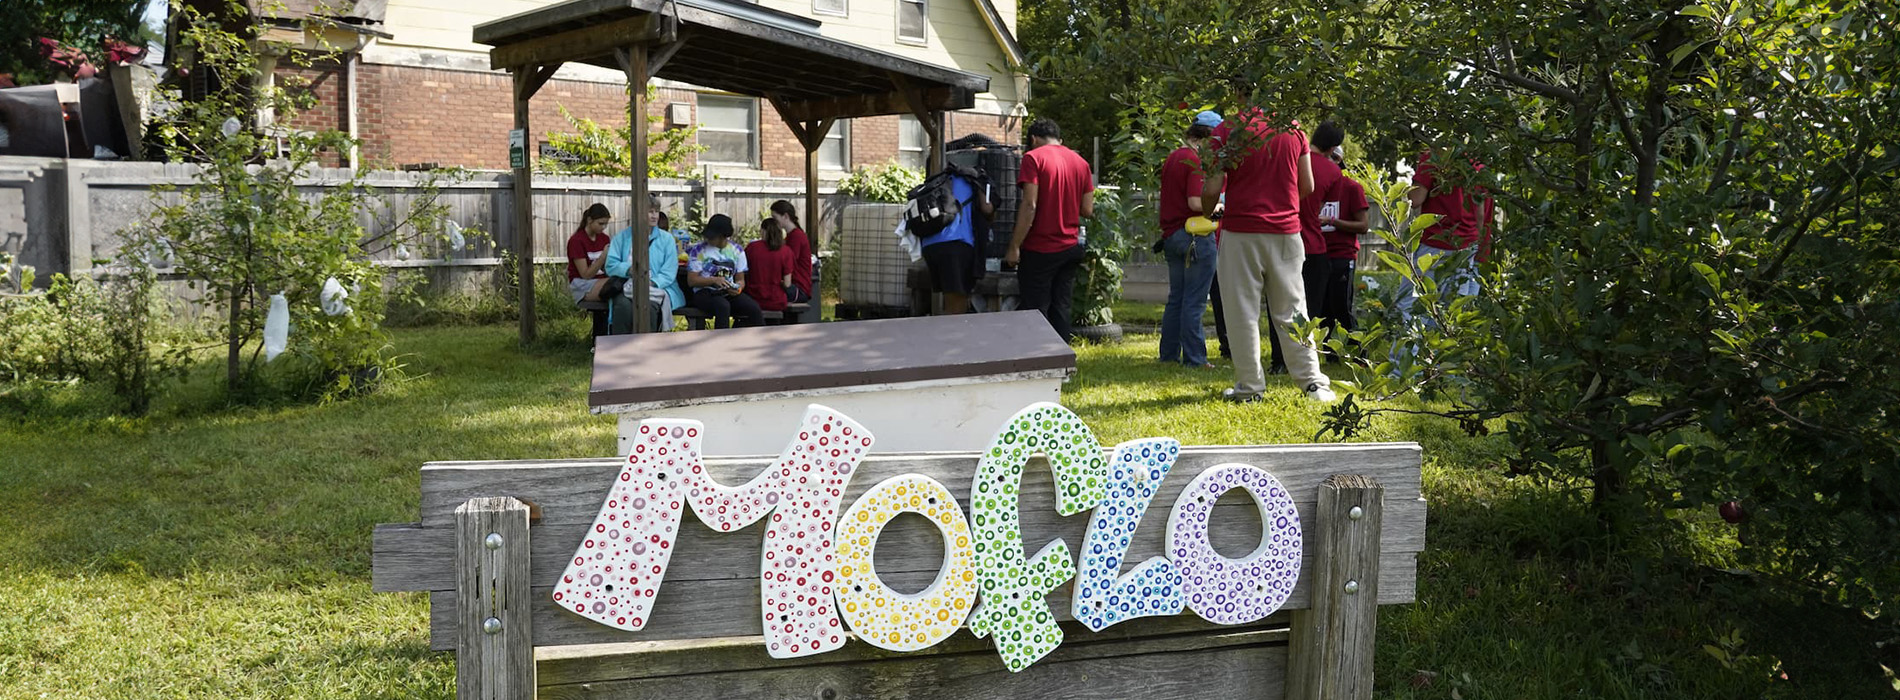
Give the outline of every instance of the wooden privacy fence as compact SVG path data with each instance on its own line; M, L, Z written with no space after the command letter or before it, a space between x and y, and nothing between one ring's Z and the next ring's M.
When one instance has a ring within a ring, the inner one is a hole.
M765 650L759 616L762 524L726 533L682 521L671 561L645 629L630 633L594 623L559 607L550 596L626 461L618 459L429 463L422 468L420 522L377 526L374 539L373 586L376 591L428 591L432 648L457 651L459 698L665 697L669 700L759 697L1093 698L1143 696L1178 698L1370 698L1376 606L1414 601L1417 557L1423 548L1427 506L1420 493L1420 450L1412 443L1183 448L1133 538L1123 562L1140 562L1164 552L1165 509L1196 476L1221 464L1251 464L1275 476L1291 496L1304 527L1304 562L1297 584L1279 613L1256 623L1219 627L1190 614L1133 619L1093 633L1070 618L1071 582L1046 597L1068 640L1025 671L1009 673L990 640L961 633L923 651L896 654L853 640L837 651L796 658L771 658ZM920 590L937 578L943 542L937 528L898 519L877 536L874 569L885 583L899 590ZM850 504L887 477L921 473L945 484L962 504L968 504L978 453L872 454L863 460L842 501ZM1055 484L1040 456L1024 472L1021 488L1021 538L1031 553L1057 537L1080 546L1091 512L1063 517L1054 512ZM1208 524L1211 543L1222 552L1251 552L1264 535L1261 515L1252 498L1237 488L1216 501ZM769 457L706 459L707 473L721 484L742 484L760 471Z

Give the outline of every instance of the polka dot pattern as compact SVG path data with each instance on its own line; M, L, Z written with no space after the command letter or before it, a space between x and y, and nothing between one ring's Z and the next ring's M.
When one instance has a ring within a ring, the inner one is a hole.
M1025 561L1019 518L1020 483L1028 460L1035 454L1046 455L1055 477L1057 511L1066 516L1096 507L1104 499L1107 464L1093 432L1071 411L1055 403L1040 402L1023 409L1004 425L980 460L972 482L971 497L981 601L970 618L971 631L980 637L992 635L1006 666L1012 671L1021 671L1060 645L1064 638L1044 597L1073 576L1073 560L1066 543L1059 539L1049 543L1030 560Z
M1208 622L1233 625L1256 621L1271 615L1285 603L1298 580L1303 551L1301 523L1291 497L1276 478L1256 466L1224 463L1199 474L1179 496L1167 527L1167 552L1184 578L1182 589L1187 606ZM1208 539L1209 520L1218 497L1233 488L1246 489L1253 497L1263 522L1262 545L1244 559L1229 559L1217 553Z
M1152 557L1123 576L1120 572L1137 526L1180 452L1180 442L1166 438L1152 438L1122 443L1114 449L1106 483L1107 499L1095 509L1085 536L1072 599L1072 616L1094 632L1126 620L1146 616L1174 615L1183 612L1183 575L1163 556Z
M845 637L840 617L834 606L835 530L844 492L857 466L875 440L862 426L831 409L812 404L801 422L796 437L775 462L746 484L732 488L715 483L703 468L700 446L705 428L698 421L658 419L641 422L632 450L591 529L553 591L554 601L579 615L621 630L643 629L664 578L684 508L690 508L711 529L730 533L770 516L761 561L761 616L769 655L787 659L841 648Z
M852 630L868 644L893 651L916 651L948 639L964 622L977 598L971 532L959 503L943 484L927 476L909 474L887 478L858 499L845 513L839 529L837 603ZM875 571L873 555L879 534L894 517L906 511L927 517L944 536L944 558L934 583L917 594L902 594L885 586Z

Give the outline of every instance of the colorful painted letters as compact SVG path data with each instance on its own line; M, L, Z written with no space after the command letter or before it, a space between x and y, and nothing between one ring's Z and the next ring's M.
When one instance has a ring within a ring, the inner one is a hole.
M979 458L971 483L969 519L951 491L936 479L917 474L890 475L843 510L842 499L874 439L861 425L826 407L811 405L783 453L756 477L736 488L715 483L701 460L704 427L698 421L653 419L641 422L631 453L551 595L562 608L611 627L636 631L647 625L687 508L713 529L729 533L769 517L760 564L760 617L768 653L777 659L817 654L842 647L847 626L868 644L895 651L916 651L939 643L967 624L974 635L992 638L1007 669L1021 671L1058 647L1064 638L1045 596L1075 576L1070 615L1095 632L1137 617L1180 614L1185 608L1216 624L1243 624L1264 618L1281 608L1298 582L1303 553L1301 525L1291 497L1275 477L1254 466L1222 463L1195 476L1176 499L1166 525L1166 556L1152 557L1122 575L1134 534L1181 453L1180 442L1162 437L1120 443L1105 457L1092 431L1075 414L1054 403L1037 403L1014 415ZM896 516L908 512L927 517L943 536L944 558L932 586L916 594L897 593L880 579L873 560L878 536ZM1024 470L1035 455L1046 456L1053 474L1056 512L1067 516L1092 510L1078 563L1058 538L1026 560L1019 511ZM1261 545L1243 559L1228 559L1213 549L1208 530L1219 496L1236 487L1252 495L1263 522Z
M1092 431L1075 414L1055 403L1035 403L1016 414L1000 431L978 464L970 489L982 599L969 620L970 629L979 637L992 635L1009 670L1019 671L1059 646L1064 636L1044 598L1073 575L1074 562L1066 545L1060 538L1047 544L1032 559L1025 561L1019 518L1019 491L1024 469L1032 455L1045 454L1054 475L1057 512L1068 516L1094 507L1103 501L1107 466Z
M1188 607L1203 619L1220 624L1242 624L1266 618L1284 604L1298 580L1302 556L1302 533L1295 505L1276 478L1255 466L1224 463L1201 473L1179 495L1167 529L1167 552L1184 577L1183 591ZM1260 545L1247 557L1236 560L1219 555L1209 540L1208 526L1217 498L1230 489L1243 488L1254 498L1264 527Z
M915 651L943 641L961 627L977 598L970 531L960 506L945 485L928 477L914 474L886 478L852 504L840 525L837 566L840 574L836 600L852 630L868 644L895 651ZM918 594L901 594L888 588L879 578L872 560L879 532L901 512L917 513L929 519L943 534L944 558L934 583Z
M1179 454L1179 441L1166 438L1152 438L1122 443L1114 448L1107 482L1107 499L1094 510L1083 544L1072 601L1072 616L1095 632L1135 617L1179 614L1183 608L1181 572L1163 556L1152 557L1125 575L1119 574L1134 535L1149 505Z
M615 628L639 631L650 614L653 599L662 584L685 503L710 527L725 532L741 529L772 513L761 558L761 614L769 655L787 659L841 648L846 637L834 604L835 544L833 539L843 494L857 465L874 442L870 433L854 421L830 409L815 404L808 409L795 438L776 461L742 487L717 485L704 470L699 451L704 429L698 421L643 420L635 445L589 534L571 560L552 596L566 609Z

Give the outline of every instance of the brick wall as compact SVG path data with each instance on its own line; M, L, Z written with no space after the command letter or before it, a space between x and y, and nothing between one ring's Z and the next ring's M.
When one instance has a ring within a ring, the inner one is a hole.
M419 163L486 169L507 169L507 134L513 127L512 84L507 74L402 66L364 64L358 65L358 122L365 166L396 166ZM624 126L627 101L624 88L609 84L556 80L545 85L530 102L531 151L552 132L569 132L560 108L610 127ZM347 124L341 66L332 61L305 68L279 66L279 79L306 78L320 103L315 109L282 120L297 129L342 129ZM804 150L768 103L760 104L760 168L778 177L803 177ZM898 153L898 116L853 119L849 161L853 166L883 163ZM1019 130L993 114L959 113L949 116L948 139L979 131L1006 143L1014 143ZM649 114L665 117L670 103L688 104L689 118L697 120L697 92L667 88L649 102Z

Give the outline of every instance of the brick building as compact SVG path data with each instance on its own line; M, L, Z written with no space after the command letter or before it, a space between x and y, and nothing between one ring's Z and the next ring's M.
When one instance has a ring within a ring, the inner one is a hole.
M300 129L332 129L352 133L363 141L360 164L396 166L423 163L484 169L507 168L507 135L513 124L510 76L489 69L485 48L472 43L473 26L550 3L533 0L358 0L343 10L302 0L278 9L277 32L266 38L291 47L326 47L308 67L279 62L270 71L278 81L293 75L309 80L320 102L315 110L285 117L280 125ZM1018 141L1028 85L1007 66L1020 65L1021 51L1014 40L1015 0L760 0L759 6L818 19L824 35L882 51L991 77L991 92L979 94L974 109L946 114L947 140L978 132L1004 142ZM767 102L657 79L649 110L665 127L698 126L696 141L705 149L693 161L726 175L802 177L804 150ZM569 64L534 96L531 111L532 141L547 142L549 133L572 131L560 110L610 126L625 126L627 100L620 72ZM909 116L888 116L840 121L820 153L821 177L839 177L853 167L892 161L921 167L928 142L922 126ZM742 0L684 0L736 3Z

